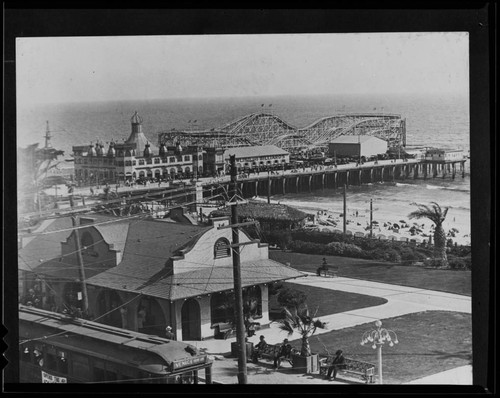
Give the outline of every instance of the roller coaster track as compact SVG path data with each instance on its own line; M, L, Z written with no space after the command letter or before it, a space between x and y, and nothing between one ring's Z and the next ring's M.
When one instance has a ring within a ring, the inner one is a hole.
M334 139L342 135L370 135L386 140L390 146L405 145L406 141L406 122L400 115L375 113L341 114L322 118L305 127L298 128L286 122L277 116L267 113L252 113L210 131L194 132L164 132L159 134L159 139L170 142L178 137L183 139L188 145L199 144L203 145L210 144L224 147L248 145L276 145L290 152L302 149L310 149L314 147L324 147Z

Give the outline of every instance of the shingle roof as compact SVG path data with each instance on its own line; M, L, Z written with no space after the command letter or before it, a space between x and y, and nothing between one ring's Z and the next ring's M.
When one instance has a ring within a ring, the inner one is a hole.
M260 202L254 202L250 201L250 202L238 206L238 216L241 218L251 218L264 220L281 221L300 221L308 217L308 214L297 209L283 204L271 204ZM231 215L231 209L229 206L212 212L210 216L217 217Z
M71 217L63 217L52 220L52 223L45 223L45 228L39 228L33 235L24 240L26 243L24 247L18 250L18 269L26 271L35 271L40 274L48 276L56 276L59 278L79 278L78 269L68 260L61 261L61 243L66 241L72 232L73 223ZM125 221L117 220L118 223L95 225L107 243L115 243L114 249L121 250L119 241L125 241L128 224L124 225ZM103 215L92 215L81 218L93 218L96 224L116 219L117 218ZM89 267L86 272L86 276L89 277L96 273L101 272L99 268ZM92 223L85 225L93 226Z
M118 289L135 290L148 282L165 276L165 266L170 257L174 256L180 249L186 249L204 232L212 228L152 220L143 220L143 221L130 224L122 260L119 265L88 279L88 283L92 285L111 287Z
M283 155L289 154L288 152L274 145L265 145L261 146L253 146L241 147L227 148L224 153L224 158L229 158L230 155L236 155L236 158L241 158L257 156Z
M174 301L185 298L233 289L234 285L232 269L226 267L216 266L169 276L166 271L161 272L149 281L145 281L149 270L142 269L142 278L137 275L133 278L122 273L123 269L116 268L93 277L88 283L112 289L125 290ZM299 271L272 260L266 259L252 262L242 262L241 267L241 275L243 287L306 276Z
M70 217L64 217L56 219L42 231L38 234L30 237L25 240L27 242L25 246L18 250L18 266L19 270L32 271L39 267L42 263L55 258L59 258L61 254L61 243L67 239L71 233L68 229L72 228L72 221ZM62 232L46 233L52 231L58 231L63 230Z

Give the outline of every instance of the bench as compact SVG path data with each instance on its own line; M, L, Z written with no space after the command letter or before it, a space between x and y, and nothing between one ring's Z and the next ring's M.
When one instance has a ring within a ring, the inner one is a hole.
M320 272L320 276L329 277L337 277L338 275L338 267L330 267L327 269L321 269Z
M261 358L275 362L274 361L274 359L278 356L279 352L281 349L281 344L274 345L268 344L264 349L259 351L258 358ZM292 357L292 353L296 351L292 348L289 353L285 356L280 356L278 360L278 368L279 366L281 361L285 360L290 363L293 367Z
M343 367L338 369L339 374L341 372L353 374L360 377L367 383L373 383L373 378L375 369L375 365L367 362L355 360L350 358L345 358L344 362ZM319 363L320 375L326 376L329 368L334 358L333 354L332 356L320 356Z
M214 325L214 338L217 339L227 339L233 332L233 326L229 323L218 323Z
M229 323L221 323L223 322L214 324L214 339L226 339L235 333L235 328ZM252 322L250 326L247 330L248 337L250 337L255 334L256 331L260 330L261 326L259 322Z

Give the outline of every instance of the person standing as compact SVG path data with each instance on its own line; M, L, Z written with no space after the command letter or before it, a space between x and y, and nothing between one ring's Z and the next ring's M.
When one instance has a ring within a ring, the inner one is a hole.
M141 306L137 314L137 329L139 332L143 332L144 324L146 316L146 311L144 306Z
M343 356L343 351L341 350L337 350L335 354L336 355L333 360L331 365L328 369L328 373L327 374L326 379L330 379L332 376L332 372L333 374L333 380L335 380L337 373L338 370L343 368L345 362L345 358Z
M172 331L172 327L167 325L165 333L165 337L170 340L175 340L175 336L173 332Z

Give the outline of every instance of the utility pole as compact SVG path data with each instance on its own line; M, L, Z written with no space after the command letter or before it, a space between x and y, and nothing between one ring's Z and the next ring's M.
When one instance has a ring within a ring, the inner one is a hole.
M269 166L267 172L268 172L267 187L267 203L270 204L270 186L271 182L270 177L270 173Z
M358 133L358 151L359 149L358 158L358 163L360 166L361 162L361 147L360 136Z
M231 207L232 240L233 260L233 272L235 299L235 308L236 328L238 352L238 384L247 384L247 366L245 334L243 307L243 300L241 276L240 260L239 237L238 219L237 202L237 177L236 160L235 155L230 156L231 172L231 179L234 195L232 199L234 203Z
M373 209L372 204L373 200L371 198L370 201L370 237L373 237Z
M347 215L346 196L346 184L344 184L343 195L343 232L344 236L346 235Z
M79 271L82 290L82 312L86 317L88 314L88 296L87 292L85 272L81 249L81 245L79 233L79 220L78 216L71 216L73 225L75 234L76 248L77 259L79 266Z

